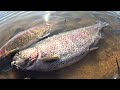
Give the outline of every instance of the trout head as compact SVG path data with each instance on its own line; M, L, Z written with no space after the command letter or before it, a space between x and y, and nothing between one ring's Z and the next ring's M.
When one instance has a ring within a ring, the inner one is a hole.
M22 69L23 70L32 65L33 65L33 63L39 58L37 57L41 57L40 56L36 48L28 48L30 49L26 49L19 52L15 54L14 58L13 56L13 60L11 64L11 65L16 67L18 69Z

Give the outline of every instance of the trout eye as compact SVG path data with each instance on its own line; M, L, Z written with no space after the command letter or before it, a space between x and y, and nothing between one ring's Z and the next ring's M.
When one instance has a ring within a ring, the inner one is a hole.
M15 55L19 56L20 54L20 52L19 52Z

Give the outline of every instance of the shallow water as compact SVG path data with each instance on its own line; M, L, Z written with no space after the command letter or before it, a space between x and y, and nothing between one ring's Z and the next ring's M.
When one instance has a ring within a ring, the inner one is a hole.
M64 68L63 69L47 73L27 72L18 71L14 70L7 72L0 73L0 79L22 79L28 77L28 78L37 79L104 79L113 78L114 75L118 73L117 72L116 58L117 56L119 63L120 61L120 40L119 42L120 36L120 17L119 12L110 12L100 11L102 12L90 11L85 12L83 11L79 12L77 11L61 12L63 11L55 12L56 11L50 13L50 15L51 15L49 20L53 20L54 19L60 21L57 28L60 30L58 32L58 30L52 34L56 34L62 32L63 32L74 29L84 27L95 24L97 20L105 21L109 23L110 25L107 27L102 29L102 33L103 37L100 41L98 45L99 49L91 52L84 58L77 63L74 64L68 67ZM0 18L0 47L5 43L15 34L19 32L27 29L31 27L39 25L41 23L46 20L47 22L47 19L44 19L44 16L48 14L48 12L11 12L14 13L14 17L12 13L11 15L7 14L6 13L6 17L4 19L1 15ZM64 24L63 20L66 20L66 23Z

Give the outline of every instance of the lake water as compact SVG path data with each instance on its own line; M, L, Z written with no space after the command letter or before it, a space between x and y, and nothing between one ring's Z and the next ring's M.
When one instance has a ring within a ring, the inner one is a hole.
M78 28L80 28L95 24L97 20L109 22L110 25L102 30L102 33L103 37L100 41L98 45L99 49L96 50L91 52L85 57L77 63L74 64L68 67L55 71L47 73L27 72L18 71L14 70L11 70L7 72L0 73L0 79L23 79L27 77L33 79L106 79L113 78L114 75L118 73L117 72L116 58L117 58L119 63L120 61L120 12L118 11L98 11L100 12L94 11L54 11L50 12L46 11L42 12L34 11L36 12L31 11L27 12L23 11L22 12L16 11L10 11L12 12L6 11L8 12L0 12L0 47L8 41L15 33L19 33L21 31L26 30L30 28L38 25L42 23L42 21L56 20L60 20L59 27L59 33L57 30L54 34L60 33L60 32L64 32ZM66 27L62 21L66 20L66 24L67 26Z

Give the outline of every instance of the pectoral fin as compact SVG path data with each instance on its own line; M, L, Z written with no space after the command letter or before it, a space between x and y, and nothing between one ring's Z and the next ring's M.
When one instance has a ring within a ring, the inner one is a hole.
M90 48L89 51L92 51L98 49L98 47L92 47L94 48Z
M11 50L6 53L6 57L8 55L12 55L18 52L19 50L19 48L17 48L12 50Z
M39 41L44 39L48 37L50 34L51 33L48 33L42 36L37 38Z
M0 54L0 60L3 59L8 58L6 57L11 57L19 51L19 48L18 48L8 51L5 50L4 53Z
M44 38L50 35L50 33L48 33L44 35L43 38Z
M61 58L60 57L59 55L53 55L55 56L47 57L42 58L42 61L45 62L53 62Z

